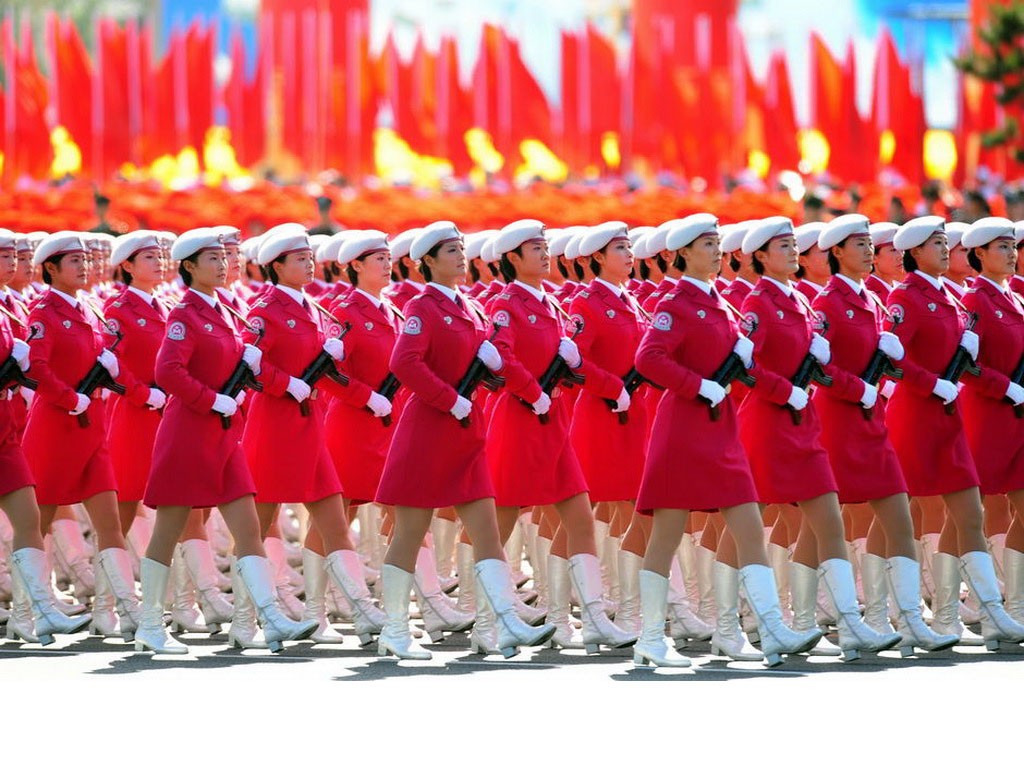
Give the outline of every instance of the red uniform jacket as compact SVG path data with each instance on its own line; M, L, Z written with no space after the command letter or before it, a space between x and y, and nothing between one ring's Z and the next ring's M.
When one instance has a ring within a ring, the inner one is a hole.
M634 295L640 305L643 306L647 298L658 289L659 285L650 280L644 280L637 289Z
M754 287L744 279L737 277L726 288L722 290L721 295L730 305L738 311L742 311L743 303Z
M721 298L710 295L686 280L681 280L676 290L660 303L658 311L637 352L636 365L640 373L666 389L657 407L637 507L644 514L658 508L693 510L714 510L756 500L757 496L747 458L739 440L735 405L728 396L720 403L720 420L712 422L708 403L697 398L702 379L711 377L732 350L739 336L739 326Z
M281 289L274 289L252 307L248 319L253 328L262 328L264 333L257 343L263 353L259 378L264 391L252 393L245 421L242 443L255 484L257 501L266 503L313 502L343 492L325 443L324 410L319 401L317 388L331 386L341 389L328 378L321 379L309 400L310 414L303 417L299 405L286 391L292 376L297 378L320 353L327 337L318 311L307 300L305 307ZM256 334L246 329L242 337L249 344L257 344Z
M860 295L842 278L835 276L813 302L822 335L830 341L832 357L825 370L834 380L833 386L815 389L814 404L822 423L821 441L827 452L839 487L839 495L841 503L857 503L884 498L897 493L906 493L907 487L895 452L891 445L884 419L883 404L880 400L872 410L870 420L866 420L861 402L865 383L860 377L876 351L884 316L877 300L865 289Z
M14 338L26 340L28 332L28 308L24 303L7 292L6 296L3 300L5 309L17 318L18 322L11 320L9 322ZM16 432L20 441L23 436L27 420L28 409L24 399L19 396L12 396L9 401L11 414Z
M644 310L650 314L654 313L658 303L676 288L678 284L677 280L670 278L665 278L657 285L656 289L648 294L640 303Z
M376 499L379 503L428 508L451 506L494 496L485 449L486 424L475 406L466 429L449 413L457 399L456 388L489 332L486 322L462 300L460 307L435 287L428 286L422 294L407 304L405 324L392 352L390 368L411 394L398 422L382 475Z
M571 315L582 323L583 330L576 339L584 362L579 370L586 380L574 408L571 427L571 440L588 486L592 502L634 500L638 490L646 452L647 416L642 388L634 393L626 424L622 424L603 399L616 400L623 388L623 377L632 369L636 350L647 324L630 294L617 295L603 283L595 281L587 289L576 295L570 309Z
M400 412L401 398L397 395L393 403L392 426L387 427L365 407L371 393L379 390L389 371L389 363L401 326L400 315L386 298L379 309L363 292L355 290L345 300L333 304L331 311L340 321L351 323L351 329L345 337L346 357L339 367L350 379L349 387L338 388L328 404L326 423L327 446L342 484L352 501L371 501L376 498L377 489Z
M103 491L116 490L116 483L105 436L105 413L98 389L88 409L89 425L84 429L70 412L78 405L75 388L92 367L109 337L104 337L95 316L79 302L77 309L60 296L48 294L40 300L30 314L32 376L39 384L28 418L23 444L25 454L37 484L36 494L39 504L69 504L79 502Z
M886 408L886 422L912 496L939 495L978 486L978 477L963 428L959 403L952 415L946 413L942 401L932 393L935 382L945 371L959 343L964 327L964 319L947 291L937 289L926 279L914 273L889 295L888 305L891 313L900 322L892 329L900 338L907 354L899 364L904 374Z
M161 412L149 408L146 404L155 381L155 361L166 330L167 308L160 302L148 303L136 293L127 289L108 303L104 310L109 324L124 334L115 351L119 359L120 381L128 390L125 396L112 395L109 403L108 440L120 497L124 501L142 501L148 478L156 433L161 419Z
M870 274L865 280L865 284L868 289L872 291L881 299L883 303L887 303L889 296L893 289L891 286L875 274Z
M983 373L978 377L968 376L964 379L966 386L961 395L966 433L984 494L1001 494L1024 488L1024 419L1016 418L1011 404L1004 398L1010 377L1024 354L1024 301L1013 292L1005 293L987 279L978 278L963 300L967 309L979 315L975 329L980 338L978 365Z
M491 316L496 326L501 328L495 342L504 362L503 375L507 382L495 401L488 433L488 450L498 505L514 507L561 502L587 490L586 482L569 438L570 409L560 387L553 391L548 423L542 424L531 408L524 406L520 399L533 404L543 392L538 382L557 352L566 319L547 295L543 304L532 292L517 284L511 284L492 304Z
M794 290L789 296L773 281L763 277L743 303L744 320L754 343L755 376L756 384L749 392L740 408L740 436L746 450L761 501L766 504L804 501L838 489L828 459L820 441L820 425L813 400L802 412L801 425L794 425L789 411L784 407L792 391L791 381L808 352L814 328L811 309L803 295Z
M33 479L23 452L15 413L12 404L16 402L23 402L14 389L8 388L0 391L0 469L0 497L18 489L34 484ZM16 337L12 328L13 324L6 315L0 313L0 363L6 362L12 354L13 344Z
M422 286L409 280L404 280L389 293L390 298L400 311L404 311L405 305L412 299L422 294L424 290Z
M243 343L232 319L221 306L212 307L195 291L186 291L182 301L169 314L166 333L156 359L155 376L157 385L167 393L168 401L155 439L152 465L144 497L147 506L179 506L202 507L214 506L254 493L255 489L241 445L242 423L240 415L231 418L230 429L223 429L219 414L212 411L216 396L234 370L242 355Z

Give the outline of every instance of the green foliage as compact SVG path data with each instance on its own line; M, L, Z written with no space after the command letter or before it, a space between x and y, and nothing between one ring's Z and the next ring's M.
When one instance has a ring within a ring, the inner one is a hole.
M1006 5L990 5L990 16L987 25L977 30L979 45L962 57L954 59L955 66L964 73L996 85L996 101L1003 106L1024 105L1024 1L1019 0ZM988 148L1006 146L1018 161L1024 160L1024 147L1020 127L1016 119L1010 117L1005 120L1003 125L982 135L982 145Z

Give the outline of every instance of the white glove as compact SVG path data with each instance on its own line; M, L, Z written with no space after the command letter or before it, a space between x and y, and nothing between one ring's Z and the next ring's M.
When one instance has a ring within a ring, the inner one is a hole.
M538 400L533 403L532 408L535 414L539 416L547 414L549 412L551 405L551 400L550 396L542 392Z
M391 414L393 407L391 402L384 396L376 392L372 391L366 404L376 418L383 418Z
M290 377L286 390L296 401L301 403L309 397L311 393L311 387L300 379L294 377Z
M890 399L896 390L896 381L888 378L882 385L880 393L886 400Z
M806 391L795 386L793 386L792 391L787 401L788 405L795 410L800 411L806 408L809 401L809 397Z
M481 344L477 352L476 357L483 362L486 367L492 371L497 371L501 369L503 362L500 354L496 347L489 341L485 340Z
M472 408L472 402L462 396L458 396L455 404L450 410L450 412L456 419L461 421L470 415Z
M739 356L747 369L751 368L753 361L752 357L754 348L753 342L747 336L740 336L737 340L733 348L733 352Z
M114 380L119 374L119 367L116 355L108 349L104 349L96 359L107 371Z
M150 388L150 393L145 404L153 410L160 410L166 405L166 394L158 388Z
M77 395L77 404L74 410L70 411L70 415L76 416L86 411L90 403L90 399L85 395L78 393Z
M230 417L236 413L238 409L238 404L235 399L223 394L217 394L211 410L222 415Z
M939 378L936 382L933 388L933 393L941 399L946 404L951 403L957 399L959 392L957 385L947 380Z
M962 335L960 343L969 353L973 360L977 360L979 349L979 338L977 334L969 330L965 330Z
M12 355L17 363L22 372L28 371L30 364L29 355L30 349L29 345L21 339L13 339Z
M631 397L624 387L616 400L616 407L612 409L613 414L627 411L631 404Z
M244 347L242 359L257 376L260 372L260 364L262 356L262 352L259 348L247 343Z
M344 344L341 339L333 338L328 338L323 345L323 350L335 360L338 361L343 360L345 356Z
M860 401L862 405L865 409L870 409L874 407L877 401L879 393L878 387L873 385L865 381L864 384L865 389Z
M726 390L716 382L708 379L702 379L699 391L699 395L710 402L711 406L716 406L722 402L726 395Z
M26 387L20 387L20 392L23 399L26 405L26 407L30 408L34 399L35 395L35 391Z
M897 361L902 360L905 354L903 346L898 337L892 333L883 331L880 334L878 342L878 349L892 360Z
M246 390L242 389L234 398L236 405L240 408L244 404L247 395Z
M1018 406L1024 404L1024 387L1013 382L1010 382L1006 392L1006 397L1012 401L1015 406Z
M559 341L558 354L572 369L578 368L582 364L582 359L576 343L570 338L564 337Z
M830 343L818 333L814 333L812 337L809 352L813 356L823 365L827 365L831 358Z

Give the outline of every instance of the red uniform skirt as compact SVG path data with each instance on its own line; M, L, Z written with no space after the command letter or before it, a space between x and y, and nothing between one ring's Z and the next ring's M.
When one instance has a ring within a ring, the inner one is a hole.
M976 394L966 388L957 401L962 403L964 424L968 445L974 461L983 494L1004 494L1024 488L1024 418L1017 418L1012 405Z
M344 403L338 398L329 398L325 424L326 446L336 472L348 498L354 503L365 503L376 499L378 486L382 475L391 443L401 416L401 404L406 399L405 390L400 390L393 403L392 424L389 428L365 408L356 408Z
M802 423L794 426L789 410L758 396L755 389L744 400L739 412L739 433L749 461L759 500L763 504L794 503L815 498L838 489L827 455L820 442L821 428L813 401L802 412Z
M712 511L754 501L758 498L747 457L739 440L735 405L728 396L719 406L720 416L719 421L711 421L709 406L702 401L666 391L661 398L654 420L637 503L638 513L649 514L657 508Z
M821 443L828 455L838 487L840 503L861 503L907 492L907 486L896 453L891 444L884 420L884 404L881 397L874 408L870 422L864 418L865 410L858 404L825 395L820 390L813 401L821 422Z
M90 422L86 428L80 426L76 417L69 415L68 411L36 398L30 410L23 443L24 453L36 483L36 495L39 505L68 505L80 502L102 492L118 490L105 437L105 413L102 401L92 400L87 411Z
M969 449L959 408L951 415L945 413L943 402L938 397L915 395L906 386L899 385L889 402L885 415L891 441L899 459L911 496L926 497L956 492L980 485L978 475Z
M514 507L555 504L588 490L586 481L569 437L570 407L563 396L553 397L548 424L542 424L536 414L507 391L498 393L488 429L488 453L497 506Z
M149 474L155 438L161 419L161 413L145 406L133 406L126 398L113 395L108 408L109 413L108 444L118 489L119 499L125 501L138 501L143 498Z
M21 445L18 432L17 415L12 407L10 391L0 394L0 497L19 489L35 484ZM14 394L20 401L20 395Z
M451 414L433 407L412 394L397 424L381 477L375 500L380 504L427 508L435 508L464 504L495 495L488 468L483 414L475 407L469 428L463 428Z
M603 399L583 390L575 404L570 433L571 443L581 467L593 503L632 500L637 496L643 471L646 452L648 416L644 398L639 396L632 400L626 424L620 424L617 414L612 412Z

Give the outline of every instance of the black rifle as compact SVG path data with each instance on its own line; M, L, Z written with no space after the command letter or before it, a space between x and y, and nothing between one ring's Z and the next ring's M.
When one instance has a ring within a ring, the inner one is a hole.
M964 373L969 373L974 376L979 376L982 370L977 365L969 352L961 343L957 347L942 377L954 384L958 384ZM966 325L966 330L972 330L977 320L977 313L968 313L968 319ZM945 403L945 412L950 415L956 412L955 402Z
M567 363L556 351L553 359L538 381L542 391L550 397L555 388L561 384L569 388L577 384L581 385L585 383L585 378L572 370ZM575 330L570 339L574 340L579 335L583 328L583 323L575 321ZM547 413L538 415L541 424L549 424L549 415ZM532 410L533 406L524 400L520 400L524 405Z
M322 349L315 359L308 365L299 378L309 386L312 392L319 380L325 376L342 386L348 386L350 380L346 375L338 371L333 357ZM309 417L311 410L308 398L299 403L300 412L302 416ZM340 341L351 329L351 324L346 322L341 325L341 331L337 337Z
M658 390L663 390L664 388L645 378L633 366L623 378L623 387L628 395L632 396L644 383L649 384ZM617 412L619 424L627 424L629 420L629 415L627 411ZM610 409L614 411L617 406L617 401L606 397L604 401Z
M739 381L749 387L753 387L756 382L754 377L748 373L746 366L741 357L736 352L731 351L720 366L711 376L711 380L726 389L735 381ZM710 417L712 421L718 421L720 417L719 405L715 405L705 398L699 398L708 403L710 411Z
M392 402L400 387L401 383L394 374L389 372L376 391L390 402ZM381 419L384 427L389 427L392 423L392 416L389 414ZM367 405L365 410L371 410Z
M75 390L77 394L81 394L91 399L92 395L97 389L104 388L112 391L120 395L126 395L126 388L115 381L105 367L97 360L79 383ZM124 336L121 332L108 326L108 330L116 336L114 343L107 349L112 352L118 345ZM89 426L90 421L86 410L76 415L80 427L85 428Z
M1010 377L1011 382L1020 386L1024 386L1024 353ZM1024 418L1024 404L1019 405L1014 404L1014 411L1017 418Z
M244 354L229 377L221 388L219 393L234 399L245 389L250 389L256 391L263 391L263 387L252 370L245 361ZM221 414L221 421L223 429L230 429L231 423L231 417ZM257 344L264 334L263 328L249 327L257 335L256 342Z
M891 358L878 348L871 358L861 377L866 383L877 387L883 376L900 381L903 377L903 371L895 365ZM870 421L873 417L873 407L871 408L863 408L864 419Z
M812 354L808 353L805 357L791 380L793 386L806 391L813 382L826 387L832 387L833 379L826 374L821 364ZM790 411L792 421L794 425L800 425L802 421L802 412L787 404L785 407Z
M491 371L475 354L473 359L456 388L458 396L470 400L478 385L482 384L493 392L505 384L505 379ZM495 326L493 332L488 341L493 342L500 331L500 326ZM468 428L471 423L468 416L460 420L462 428Z
M25 376L12 353L3 364L0 364L0 393L9 387L24 387L28 389L35 390L37 386L38 382Z

